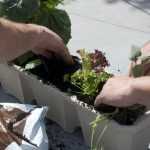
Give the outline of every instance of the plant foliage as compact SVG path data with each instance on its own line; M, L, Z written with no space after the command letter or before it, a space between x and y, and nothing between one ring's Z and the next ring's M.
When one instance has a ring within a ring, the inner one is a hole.
M105 67L109 65L103 53L97 50L95 50L95 53L88 53L83 49L81 50L79 50L78 53L80 54L82 62L82 68L74 73L71 77L71 83L73 84L81 90L82 95L90 96L95 97L99 92L103 85L112 75L104 71Z

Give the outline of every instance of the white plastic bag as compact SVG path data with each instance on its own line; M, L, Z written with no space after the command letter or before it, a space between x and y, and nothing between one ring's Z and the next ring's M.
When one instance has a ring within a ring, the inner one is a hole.
M20 104L12 103L0 103L0 149L9 150L48 150L48 139L46 134L45 127L43 120L45 116L48 109L47 107L40 107L29 105Z

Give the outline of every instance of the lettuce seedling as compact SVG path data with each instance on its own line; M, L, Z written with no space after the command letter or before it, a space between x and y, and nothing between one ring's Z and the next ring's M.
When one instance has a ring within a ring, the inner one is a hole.
M95 52L93 53L88 53L83 49L81 50L78 51L78 52L81 58L81 62L82 66L81 69L80 69L73 74L71 76L71 83L77 87L79 90L80 88L80 94L78 93L80 95L87 97L92 100L91 104L93 104L96 96L100 91L102 88L105 82L111 77L112 77L112 74L108 73L105 71L105 67L109 66L109 64L105 56L101 51L95 50Z

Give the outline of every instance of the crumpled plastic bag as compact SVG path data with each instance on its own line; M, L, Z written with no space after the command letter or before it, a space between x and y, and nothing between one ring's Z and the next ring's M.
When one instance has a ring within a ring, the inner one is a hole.
M48 150L48 139L45 128L44 122L43 120L47 112L48 108L46 107L39 107L30 105L11 103L0 103L0 150Z

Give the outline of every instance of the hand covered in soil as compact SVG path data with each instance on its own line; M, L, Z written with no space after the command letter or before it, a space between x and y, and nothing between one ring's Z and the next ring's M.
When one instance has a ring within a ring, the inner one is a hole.
M37 36L37 41L34 48L33 52L37 54L42 55L46 57L52 57L54 55L57 57L61 57L66 63L71 64L73 63L73 60L69 53L69 52L60 36L55 33L51 30L48 29L48 28L41 26L31 24L29 25L36 29L38 33Z
M95 101L95 107L98 108L100 104L105 104L120 107L125 107L130 106L137 103L138 102L138 98L135 91L133 87L134 78L125 76L118 76L116 77L110 78L103 87L102 91L100 93L97 97Z

